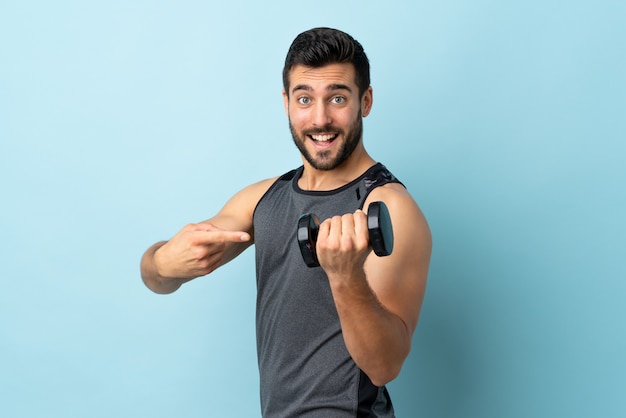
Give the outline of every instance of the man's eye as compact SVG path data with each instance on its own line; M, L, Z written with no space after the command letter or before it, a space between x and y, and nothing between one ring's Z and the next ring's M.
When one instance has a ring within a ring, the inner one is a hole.
M304 105L310 104L310 99L307 97L301 97L297 99L298 103Z
M345 102L345 98L341 96L336 96L331 99L332 103L337 104L341 104Z

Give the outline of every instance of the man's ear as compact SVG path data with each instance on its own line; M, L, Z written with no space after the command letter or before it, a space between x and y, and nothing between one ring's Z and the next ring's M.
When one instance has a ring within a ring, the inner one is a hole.
M285 89L283 89L282 92L284 104L285 111L288 117L289 113L289 98L287 93Z
M367 88L367 89L363 95L363 96L361 100L361 111L362 117L364 117L368 116L371 110L373 103L373 90L371 86Z

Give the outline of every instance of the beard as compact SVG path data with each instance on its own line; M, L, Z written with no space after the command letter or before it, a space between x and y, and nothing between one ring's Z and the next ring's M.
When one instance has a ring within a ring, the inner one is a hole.
M346 161L351 155L358 145L362 137L363 126L360 109L357 117L349 129L347 133L342 129L329 125L319 128L305 130L298 134L289 120L289 127L295 144L305 159L313 168L323 171L329 171L338 167ZM310 135L319 134L326 132L336 132L345 139L334 158L330 150L317 152L313 156L306 148L305 143Z

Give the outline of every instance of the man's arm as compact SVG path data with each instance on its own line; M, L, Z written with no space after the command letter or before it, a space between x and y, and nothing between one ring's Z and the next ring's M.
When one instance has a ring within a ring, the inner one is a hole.
M391 184L373 190L365 205L372 201L381 200L387 204L392 220L394 235L394 245L392 255L380 258L368 249L367 216L361 211L324 221L320 227L317 244L317 254L321 265L327 273L340 319L345 343L354 361L369 377L375 385L382 386L397 377L410 349L412 336L416 328L425 290L431 251L431 235L426 221L419 208L406 190L400 185Z
M173 293L183 284L195 278L209 274L222 265L235 258L253 243L253 213L257 203L275 179L269 179L249 186L239 192L229 200L216 216L199 224L188 224L168 241L159 242L150 247L144 254L141 261L141 276L146 286L156 293Z

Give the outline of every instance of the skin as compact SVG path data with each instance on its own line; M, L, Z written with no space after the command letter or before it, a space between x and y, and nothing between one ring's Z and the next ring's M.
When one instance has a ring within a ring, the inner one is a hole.
M394 229L394 251L389 257L378 257L369 249L366 213L361 211L327 219L321 222L316 249L320 265L327 274L338 313L347 349L356 363L378 387L385 385L397 376L410 350L412 336L416 328L425 290L431 251L431 235L426 221L418 206L405 188L398 184L388 184L371 191L364 208L374 201L384 201L389 209ZM354 67L350 64L332 64L319 68L296 66L291 70L288 91L283 91L284 104L294 139L302 153L304 169L298 185L305 190L333 190L357 178L375 163L365 150L360 134L356 136L357 143L347 147L354 150L346 156L344 150L353 132L358 132L358 119L369 116L373 101L371 86L361 96L355 82ZM208 274L237 256L254 242L252 219L254 209L262 196L276 179L272 178L249 186L234 195L213 218L198 224L188 224L169 241L156 243L146 251L141 263L142 278L147 286L156 293L171 293L188 281ZM329 138L333 141L318 141Z

